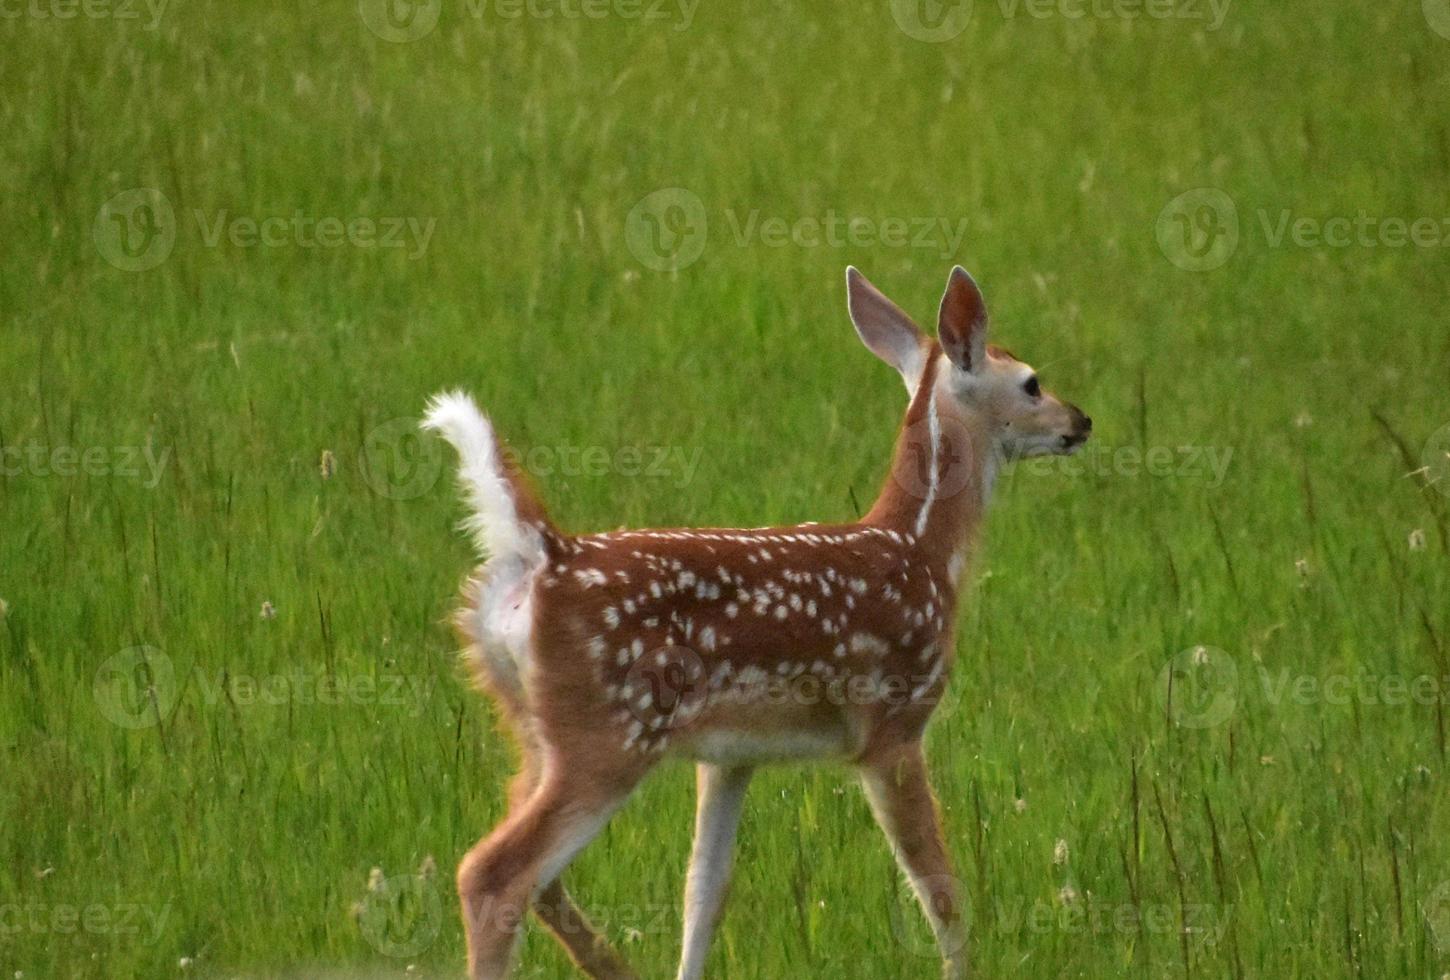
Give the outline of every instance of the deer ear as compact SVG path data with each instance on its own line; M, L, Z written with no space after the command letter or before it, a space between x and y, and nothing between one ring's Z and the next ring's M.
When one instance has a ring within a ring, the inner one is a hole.
M909 391L914 392L925 366L927 345L926 338L906 314L864 277L856 268L848 266L846 273L848 309L856 331L867 348L900 373Z
M942 301L939 314L939 339L943 349L951 361L964 371L971 372L981 367L985 359L988 317L984 299L978 286L969 274L959 265L952 270Z

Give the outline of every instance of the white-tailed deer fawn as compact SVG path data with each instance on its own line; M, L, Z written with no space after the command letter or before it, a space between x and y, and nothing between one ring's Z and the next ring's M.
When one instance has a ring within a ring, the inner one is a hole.
M686 891L681 978L700 977L729 876L736 828L753 766L781 759L841 759L859 768L867 799L935 932L949 977L966 974L964 911L952 877L922 750L923 732L945 686L954 655L954 613L964 564L1002 459L1072 452L1088 438L1092 420L1040 388L1032 368L986 342L987 316L981 292L959 266L950 275L933 341L855 269L847 269L849 313L865 346L899 371L911 396L885 487L858 523L750 529L638 530L573 536L556 529L472 400L457 392L433 399L424 424L457 448L470 530L487 559L467 582L457 622L476 679L493 695L519 744L523 764L510 789L508 816L464 857L457 872L472 978L505 976L525 911L532 906L584 971L595 977L631 976L628 967L575 908L559 881L563 871L653 766L668 754L697 761L698 811Z

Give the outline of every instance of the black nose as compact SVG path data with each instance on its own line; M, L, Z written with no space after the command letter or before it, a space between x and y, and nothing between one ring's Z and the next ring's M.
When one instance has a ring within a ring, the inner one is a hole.
M1082 418L1084 431L1089 432L1093 429L1093 421L1091 417L1083 414Z

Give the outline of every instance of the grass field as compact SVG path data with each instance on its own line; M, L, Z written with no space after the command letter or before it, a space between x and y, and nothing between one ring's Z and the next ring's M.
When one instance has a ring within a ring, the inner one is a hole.
M498 816L510 754L459 674L445 618L471 558L442 445L411 435L426 396L448 385L471 389L525 456L556 518L569 529L842 520L860 514L879 486L904 400L898 379L858 345L844 310L842 269L852 262L926 323L953 261L983 282L1000 340L1096 418L1094 450L1068 463L1023 465L1003 478L963 607L957 673L928 743L956 867L970 894L973 958L981 976L1437 977L1450 971L1450 812L1445 715L1450 696L1450 340L1444 309L1450 282L1450 3L1151 5L977 1L971 13L929 3L537 6L455 0L390 18L381 4L100 6L24 0L0 16L0 236L0 599L0 977L459 975L463 952L451 868ZM935 977L940 966L849 771L782 767L751 788L734 890L710 962L719 977ZM570 885L645 976L672 974L694 796L688 766L659 773L569 872ZM554 943L531 927L518 974L568 976Z

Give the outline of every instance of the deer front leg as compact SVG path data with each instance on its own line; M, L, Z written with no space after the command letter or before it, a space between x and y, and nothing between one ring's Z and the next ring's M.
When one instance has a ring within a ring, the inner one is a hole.
M735 839L745 793L752 774L750 767L725 767L701 762L697 767L697 819L685 895L685 915L683 949L678 975L679 980L698 980L702 975L714 927L718 921L730 877Z
M861 768L862 781L870 806L929 921L943 957L945 978L959 978L967 976L966 934L958 882L952 875L939 823L936 801L931 790L920 742L913 742L866 761Z

